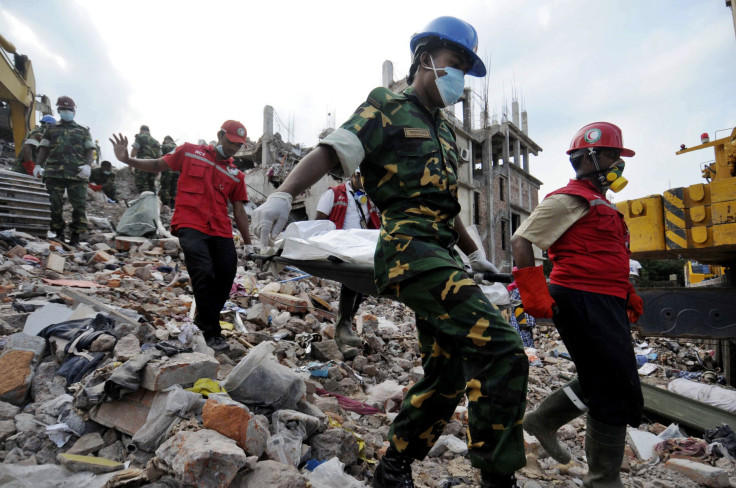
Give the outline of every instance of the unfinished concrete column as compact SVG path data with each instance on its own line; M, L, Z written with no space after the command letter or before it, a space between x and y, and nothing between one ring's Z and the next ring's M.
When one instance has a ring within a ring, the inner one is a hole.
M463 91L462 105L463 113L463 129L469 133L472 129L472 96L470 87L465 87Z
M393 65L391 61L385 60L382 66L382 86L385 88L389 88L394 79L393 80L394 70Z
M494 172L493 168L494 164L492 149L492 139L490 131L486 131L486 136L483 142L483 148L482 153L483 157L482 164L487 202L486 203L486 255L492 263L495 261L495 232L493 224L494 204Z
M526 111L522 111L521 114L521 126L522 132L526 135L528 135L528 115Z
M523 167L524 171L529 172L529 149L526 145L523 150Z
M273 132L274 110L272 106L266 105L264 108L263 131L262 144L262 168L270 165L273 161L271 150L271 142L273 139Z

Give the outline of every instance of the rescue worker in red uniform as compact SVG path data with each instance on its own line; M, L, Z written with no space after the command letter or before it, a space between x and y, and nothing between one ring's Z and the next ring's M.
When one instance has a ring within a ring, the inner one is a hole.
M350 230L355 229L380 229L381 223L378 210L372 203L365 192L361 180L360 169L357 169L350 179L342 184L331 187L323 194L317 205L316 220L331 220L338 229ZM354 332L352 328L353 319L362 300L362 294L342 284L341 288L337 320L335 327L335 339L345 359L351 359L359 353L358 347L362 345L362 341Z
M127 150L128 140L121 134L111 139L117 159L139 170L155 173L170 169L180 173L174 213L171 223L172 232L178 237L185 256L185 261L191 280L197 306L195 323L202 332L209 347L217 351L227 349L227 343L222 335L219 320L220 312L229 295L236 272L237 255L233 240L232 224L228 214L228 203L232 204L235 223L244 241L246 257L253 253L249 231L249 223L243 203L248 201L243 173L238 170L233 163L232 156L246 143L246 129L239 121L227 120L217 134L218 140L216 146L185 143L172 152L156 159L138 159L130 157Z
M549 194L515 233L511 240L513 256L518 269L514 273L525 311L536 317L552 318L577 368L578 377L553 393L524 418L524 429L537 438L548 453L563 465L571 460L570 452L557 441L556 431L563 425L587 411L585 449L589 470L582 484L587 487L621 487L620 469L625 447L626 425L638 426L642 415L643 400L628 321L635 322L643 312L642 303L629 282L629 233L622 214L604 197L607 190L620 191L627 182L621 175L625 163L620 157L633 157L635 152L624 147L621 131L615 124L596 122L585 126L576 133L567 153L577 176L565 186ZM548 288L541 266L535 266L533 244L546 251L553 265Z

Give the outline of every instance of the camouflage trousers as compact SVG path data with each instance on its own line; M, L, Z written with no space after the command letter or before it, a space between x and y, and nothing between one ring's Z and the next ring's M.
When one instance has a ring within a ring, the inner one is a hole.
M62 237L65 227L65 222L63 217L64 193L66 189L69 201L72 207L72 221L69 227L73 233L81 234L87 231L86 204L87 181L77 179L55 178L45 178L45 182L51 206L51 214L50 229Z
M179 176L179 172L175 172L171 170L164 170L161 174L159 194L162 204L172 207L174 206L177 189L178 180Z
M134 172L134 179L136 188L139 193L146 191L150 191L155 193L155 185L156 173L152 173L135 169Z
M389 439L394 448L416 459L424 458L441 434L465 394L468 399L468 421L467 438L471 462L474 467L490 473L509 474L526 465L522 427L525 409L529 363L518 335L470 277L461 268L445 267L426 272L393 286L392 297L412 308L416 316L417 336L423 361L424 377L410 388L389 432Z

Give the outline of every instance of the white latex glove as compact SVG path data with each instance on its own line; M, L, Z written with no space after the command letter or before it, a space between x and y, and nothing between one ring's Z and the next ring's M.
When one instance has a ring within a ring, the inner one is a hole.
M483 257L483 254L481 250L476 250L468 256L470 266L473 271L477 273L482 273L487 271L493 273L499 273L498 269L491 263Z
M246 244L244 245L245 257L247 258L252 254L254 253L254 246L251 244Z
M291 209L292 195L285 192L275 192L268 196L267 200L255 210L252 216L252 220L255 234L260 238L260 247L262 251L269 246L269 238L275 238L284 228L288 219Z
M36 165L34 168L33 172L33 176L37 178L41 178L43 176L44 170L42 166Z
M80 167L80 171L77 173L77 177L82 178L80 179L88 180L91 174L91 166L86 164Z

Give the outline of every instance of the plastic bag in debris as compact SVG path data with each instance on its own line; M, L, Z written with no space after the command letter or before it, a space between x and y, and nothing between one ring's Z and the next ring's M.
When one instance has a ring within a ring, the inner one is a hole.
M714 385L708 385L687 380L679 377L668 384L668 390L673 392L731 412L736 412L736 391L730 390Z
M274 429L277 433L286 429L293 430L297 430L304 433L302 440L306 440L316 432L324 430L325 427L319 418L293 410L285 409L275 411L272 417L272 422Z
M295 409L298 401L306 393L306 387L301 377L296 373L276 361L272 354L277 346L272 342L263 342L251 350L233 369L221 384L234 400L252 406L267 406L275 410L284 409Z
M301 460L302 442L306 435L304 427L300 425L296 425L294 429L287 428L280 431L273 435L267 440L266 449L268 456L272 459L287 465L298 466Z
M175 385L157 393L153 401L145 423L133 436L132 441L137 448L149 452L153 452L165 439L166 432L177 418L185 416L196 403L203 398L200 394L184 390L180 385Z
M665 440L674 438L678 438L685 437L679 429L679 425L672 423L663 431L657 435L660 439Z
M8 464L0 464L0 486L16 488L53 488L62 487L85 488L103 488L109 480L119 474L115 472L96 475L86 471L77 473L73 473L62 466L50 464L27 466Z
M344 464L339 461L337 457L334 457L329 460L319 465L311 472L306 475L311 485L316 488L358 488L365 487L365 484L344 472Z
M122 236L143 237L152 236L156 234L157 228L157 220L159 216L159 210L158 197L152 192L143 192L139 198L131 202L121 218L116 230L117 234Z

